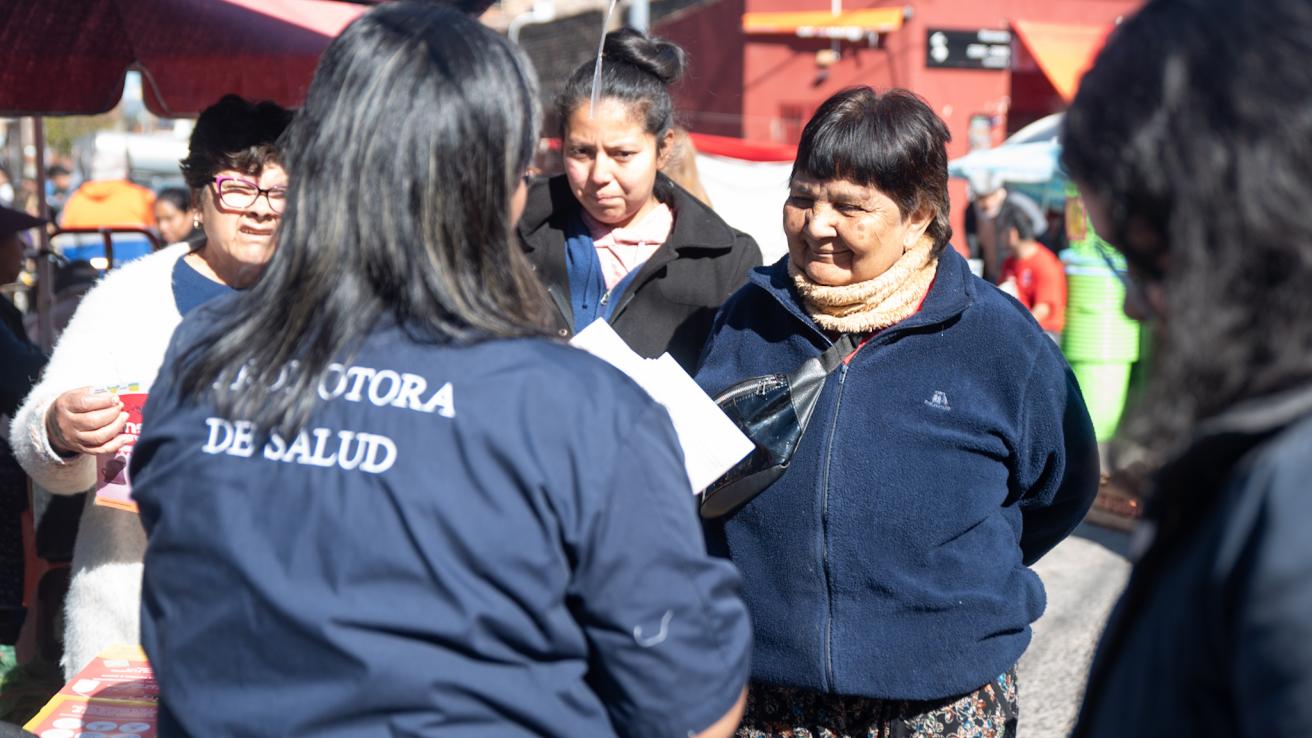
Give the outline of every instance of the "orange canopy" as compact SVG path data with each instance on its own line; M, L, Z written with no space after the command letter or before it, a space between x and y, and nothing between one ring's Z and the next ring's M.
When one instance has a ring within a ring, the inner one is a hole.
M828 11L750 12L742 16L742 30L748 34L786 34L806 37L859 36L869 32L886 33L899 29L903 22L903 9L899 7L851 10L835 14Z
M1016 20L1012 25L1020 39L1059 94L1068 102L1073 99L1081 78L1090 66L1114 25L1086 25L1036 22Z

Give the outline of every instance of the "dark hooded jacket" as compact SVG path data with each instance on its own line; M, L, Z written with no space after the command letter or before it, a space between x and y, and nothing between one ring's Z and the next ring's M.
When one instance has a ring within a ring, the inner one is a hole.
M1144 735L1289 737L1312 734L1312 386L1247 402L1203 424L1188 449L1161 470L1135 545L1142 553L1098 647L1075 737Z
M667 352L691 373L707 337L717 308L746 280L749 271L762 263L759 248L751 237L728 226L710 208L663 175L658 175L655 191L658 198L674 210L674 226L669 238L640 268L634 279L620 295L610 321L614 329L638 354L651 359ZM572 335L573 319L565 252L567 224L582 208L571 192L565 176L536 180L529 190L526 208L517 229L532 267L551 295L553 329L563 338Z

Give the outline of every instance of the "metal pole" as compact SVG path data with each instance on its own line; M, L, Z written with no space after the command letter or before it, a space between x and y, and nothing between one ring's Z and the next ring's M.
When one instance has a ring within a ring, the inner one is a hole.
M628 25L634 29L646 34L650 29L650 5L649 0L632 0L628 12Z
M50 258L50 242L48 228L41 226L39 230L39 248L37 264L38 293L37 298L37 320L39 335L39 347L48 354L53 346L54 331L53 312L53 286L54 274L53 263ZM33 118L33 132L36 166L38 211L42 217L49 217L49 208L46 200L45 177L45 146L43 117L37 116Z

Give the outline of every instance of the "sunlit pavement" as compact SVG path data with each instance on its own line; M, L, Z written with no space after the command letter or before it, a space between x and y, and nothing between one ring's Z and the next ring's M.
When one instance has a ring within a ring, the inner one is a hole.
M1129 534L1085 523L1033 567L1045 583L1048 599L1046 613L1034 626L1034 639L1019 664L1020 710L1019 735L1025 738L1063 738L1069 734L1081 699L1090 661L1107 616L1124 586L1130 567L1125 555Z

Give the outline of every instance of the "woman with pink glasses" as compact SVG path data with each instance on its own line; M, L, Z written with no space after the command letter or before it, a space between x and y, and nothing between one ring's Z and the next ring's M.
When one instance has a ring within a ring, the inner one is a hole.
M252 103L231 94L202 112L192 133L188 157L180 163L194 202L195 222L206 238L192 243L179 243L112 271L85 297L59 341L39 384L33 389L14 418L11 437L16 457L37 484L55 494L77 494L96 488L98 457L112 458L135 438L136 427L118 393L105 388L137 387L133 392L146 392L154 380L170 338L185 314L212 298L253 285L274 250L276 232L285 204L287 179L277 141L290 120L291 112L271 102ZM95 504L93 492L84 508L74 555L62 663L66 677L76 673L107 645L137 642L142 560L146 539L136 512Z

